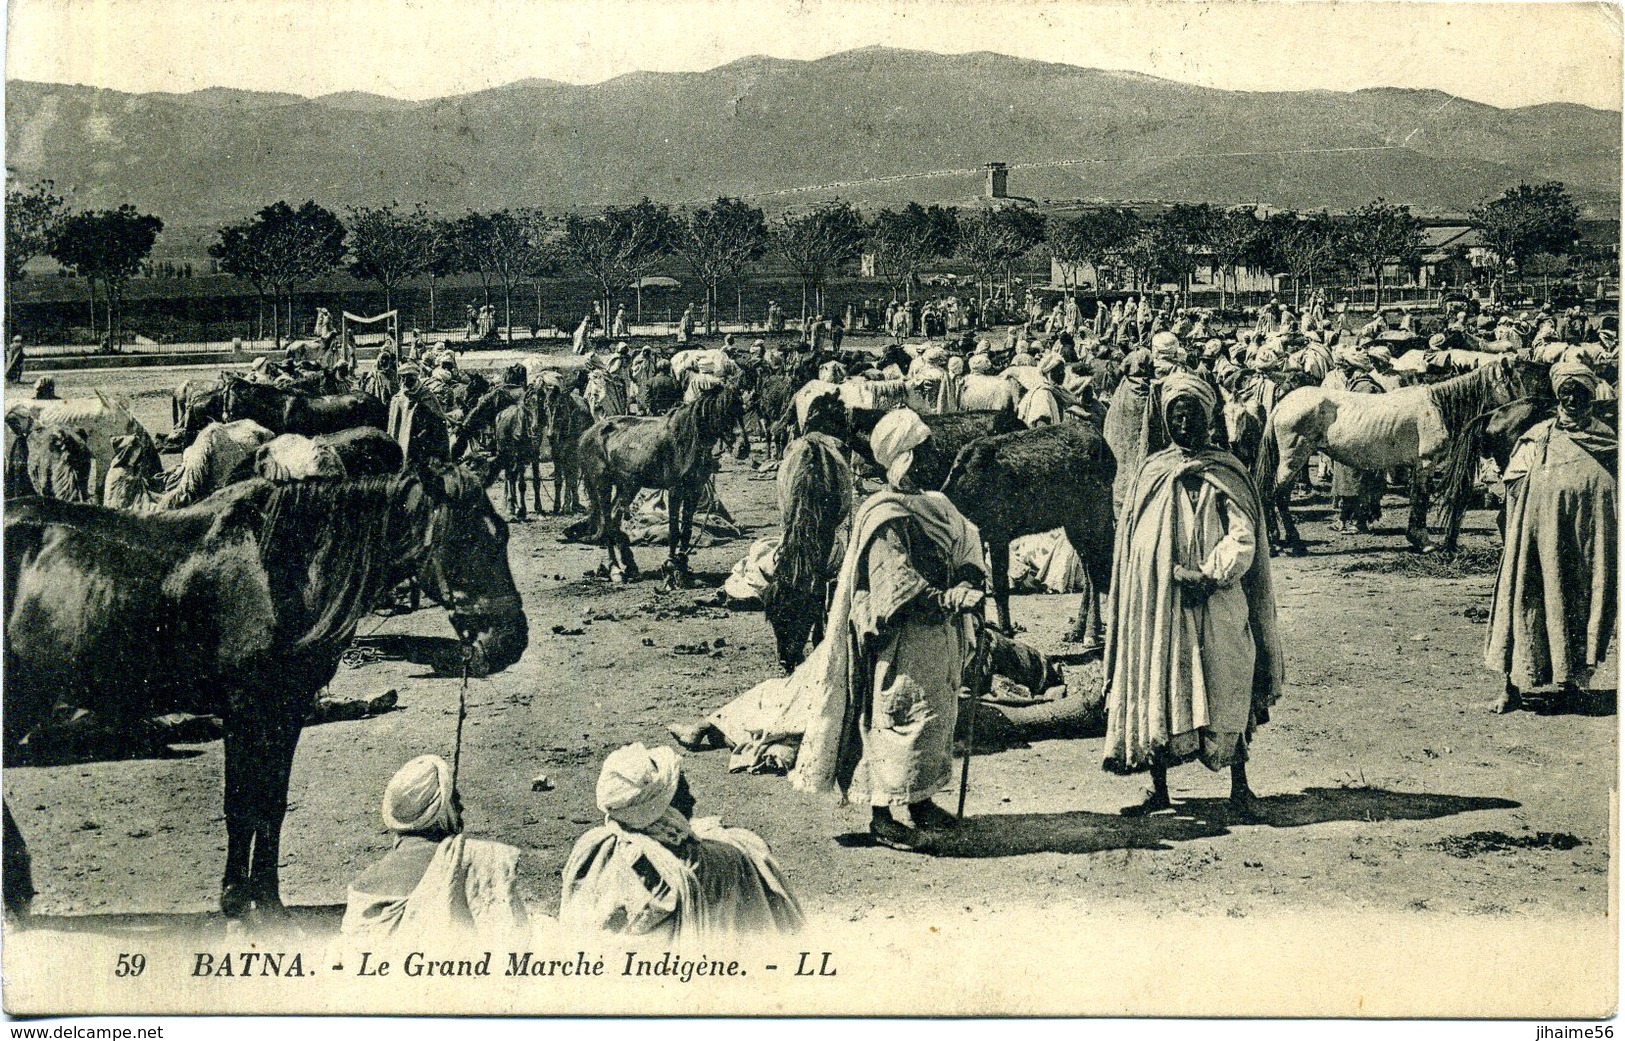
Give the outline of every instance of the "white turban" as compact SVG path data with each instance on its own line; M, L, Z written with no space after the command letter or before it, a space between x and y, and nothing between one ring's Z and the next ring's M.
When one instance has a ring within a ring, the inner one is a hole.
M1151 339L1150 346L1153 356L1160 357L1176 357L1183 362L1183 354L1180 348L1180 340L1176 334L1165 330L1154 334Z
M644 830L665 814L677 789L681 773L681 758L668 746L646 747L640 743L633 743L613 752L605 759L596 788L596 804L609 818L631 830Z
M1180 371L1167 376L1162 382L1161 406L1165 419L1175 400L1186 399L1195 400L1210 420L1217 406L1217 396L1211 387L1203 377Z
M972 355L969 361L969 369L971 373L980 374L989 374L992 369L992 362L990 354L979 352Z
M462 821L454 799L450 767L442 757L435 755L424 755L413 759L395 773L384 792L381 807L382 818L387 828L398 834L433 833L452 835L462 831Z
M899 485L912 463L914 449L929 439L931 432L919 415L910 409L904 408L889 412L878 422L870 437L871 448L876 462L886 470L888 482L895 487Z

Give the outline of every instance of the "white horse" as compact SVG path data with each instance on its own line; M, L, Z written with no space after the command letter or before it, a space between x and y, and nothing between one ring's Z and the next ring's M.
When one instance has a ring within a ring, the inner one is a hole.
M1475 451L1469 429L1473 419L1514 400L1543 392L1549 366L1505 355L1500 360L1438 384L1406 387L1385 394L1363 394L1303 386L1283 397L1272 410L1257 473L1267 499L1276 499L1289 552L1301 553L1303 548L1288 510L1291 482L1317 451L1359 470L1384 471L1413 466L1414 475L1407 538L1416 549L1427 548L1428 477L1435 466L1449 461L1453 454ZM1445 542L1446 550L1454 549L1455 531L1448 531ZM1464 494L1465 488L1451 488L1449 495Z

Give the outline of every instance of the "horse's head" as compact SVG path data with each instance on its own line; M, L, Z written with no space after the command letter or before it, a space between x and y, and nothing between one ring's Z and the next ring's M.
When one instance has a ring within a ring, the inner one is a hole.
M1527 397L1550 397L1552 392L1550 385L1550 364L1510 354L1501 358L1497 364L1497 397L1501 404Z
M250 385L248 381L234 374L222 373L220 388L220 413L222 422L230 422L239 417L244 404L244 398L249 392Z
M420 472L420 485L435 514L422 574L431 593L445 606L466 650L469 673L478 677L503 670L517 662L528 644L528 621L508 563L508 526L495 512L479 478L461 466Z

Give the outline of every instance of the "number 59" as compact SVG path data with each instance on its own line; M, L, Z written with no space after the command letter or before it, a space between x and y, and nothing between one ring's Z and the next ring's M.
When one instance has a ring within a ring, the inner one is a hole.
M146 966L146 960L145 955L140 953L130 954L120 953L118 958L114 973L115 977L138 977L143 973Z

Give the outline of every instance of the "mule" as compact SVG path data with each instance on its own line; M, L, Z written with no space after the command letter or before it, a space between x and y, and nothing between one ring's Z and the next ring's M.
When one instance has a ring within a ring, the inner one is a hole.
M479 484L462 471L280 485L257 479L232 486L193 508L145 516L37 498L6 502L4 541L4 730L7 752L63 702L127 723L170 711L219 714L224 725L226 854L219 906L229 917L282 912L277 863L294 749L318 691L332 679L361 619L399 580L418 572L448 611L473 676L499 671L517 662L527 643L527 620L507 562L507 531ZM7 910L24 914L33 891L23 844L7 807L4 886Z

